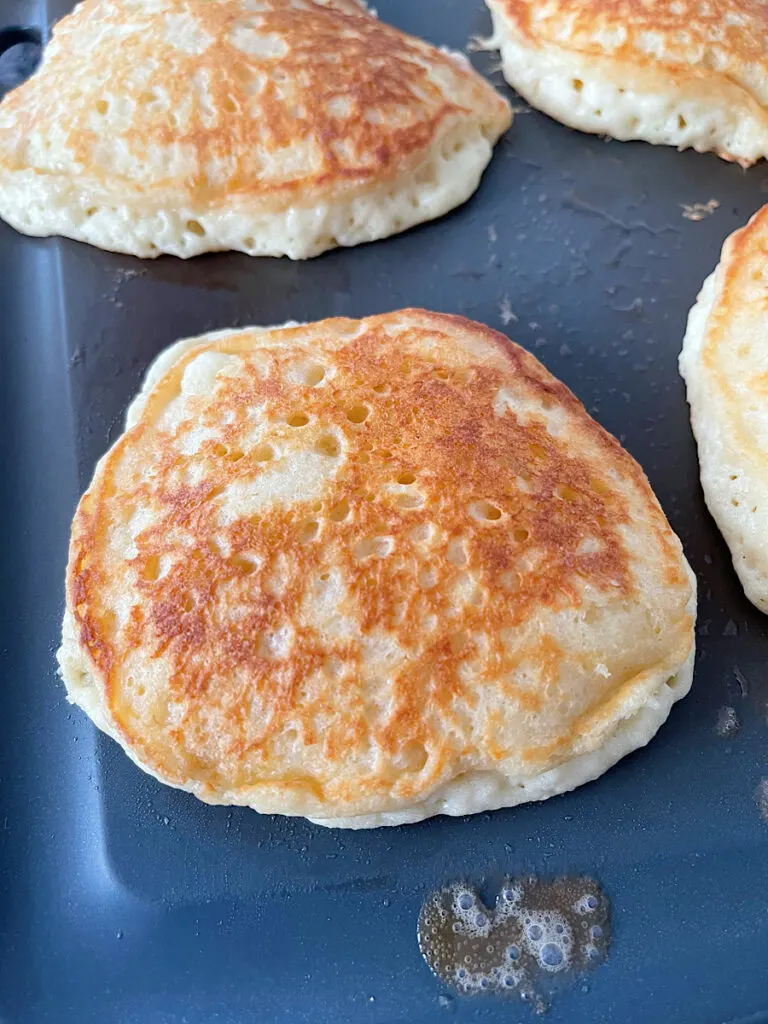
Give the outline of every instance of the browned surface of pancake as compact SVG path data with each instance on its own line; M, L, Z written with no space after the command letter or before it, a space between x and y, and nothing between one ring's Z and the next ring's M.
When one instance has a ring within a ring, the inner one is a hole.
M690 586L679 547L638 465L533 357L491 330L457 317L408 310L358 321L334 320L283 330L230 333L187 351L151 391L137 422L104 458L76 514L68 574L68 603L79 640L116 732L145 767L205 798L329 817L384 810L416 801L463 772L488 769L535 774L597 745L655 672L673 674L691 650ZM186 372L204 350L236 361L178 424L166 420ZM306 497L260 499L250 513L239 501L283 486L268 476L305 458ZM632 622L631 635L617 637L604 633L613 611ZM120 531L138 514L143 524L127 557ZM190 430L210 432L193 454L182 454ZM328 614L318 612L330 591L338 596Z
M645 51L648 65L658 56L668 62L688 66L700 47L702 57L713 48L716 52L729 51L743 66L752 61L765 65L768 58L768 5L760 0L493 0L526 34L534 38L565 42L571 47L596 53L610 51L613 56L635 63ZM703 59L700 71L716 70L716 61Z

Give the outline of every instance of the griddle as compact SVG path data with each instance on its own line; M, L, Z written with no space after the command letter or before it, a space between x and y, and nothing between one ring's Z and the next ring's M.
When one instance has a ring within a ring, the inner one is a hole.
M456 998L433 977L418 953L415 924L426 893L459 877L490 889L502 875L586 875L597 879L611 899L613 940L608 962L560 994L547 1014L552 1024L755 1024L768 1020L768 828L754 796L768 769L768 621L746 601L703 500L677 359L687 313L726 236L768 199L768 168L744 171L715 157L576 134L528 108L503 86L495 55L472 53L474 63L510 96L519 112L474 198L457 212L398 237L300 263L227 254L143 262L63 240L24 238L0 224L0 461L2 473L0 835L0 1019L8 1024L148 1024L522 1022L533 1016L520 1002ZM698 664L693 689L648 747L628 757L598 781L540 805L377 831L329 832L306 822L205 805L148 778L66 701L55 668L69 523L96 460L120 431L123 413L149 362L168 342L214 328L373 313L410 305L466 315L503 331L541 359L642 464L699 578ZM436 43L459 49L490 28L482 0L379 0L380 17ZM2 0L0 26L43 33L71 6L70 0ZM720 206L697 222L685 218L683 206L714 199ZM721 708L733 708L740 730L717 729Z

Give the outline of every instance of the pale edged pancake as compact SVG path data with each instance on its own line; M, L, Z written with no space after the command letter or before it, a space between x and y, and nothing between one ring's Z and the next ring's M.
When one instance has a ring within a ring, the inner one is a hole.
M647 742L691 684L696 588L681 549L637 463L533 357L494 331L462 318L413 309L359 320L333 319L305 325L219 332L173 345L156 363L127 417L126 431L100 462L74 518L67 578L64 635L58 658L69 695L149 773L212 803L238 804L351 828L406 823L437 814L458 815L546 798L596 777L629 751Z
M763 612L768 612L768 205L753 216L749 223L726 239L717 268L705 282L689 315L679 368L686 382L692 425L697 443L701 480L707 505L730 549L733 562L748 598Z
M761 0L505 0L485 0L493 17L494 33L488 44L501 50L505 79L532 105L573 128L625 140L636 139L715 153L747 167L768 155L768 4Z
M56 26L39 72L0 104L0 215L20 231L35 235L62 234L107 249L148 257L166 253L187 257L211 250L233 249L253 254L307 258L330 248L378 239L439 216L466 200L475 190L497 139L511 124L510 107L461 55L445 52L382 23L355 0L86 0Z

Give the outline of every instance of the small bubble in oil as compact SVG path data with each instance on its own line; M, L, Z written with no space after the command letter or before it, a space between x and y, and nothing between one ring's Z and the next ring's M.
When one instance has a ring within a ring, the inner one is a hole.
M541 947L540 955L542 963L550 967L557 967L563 963L563 950L559 945L552 943L548 943Z

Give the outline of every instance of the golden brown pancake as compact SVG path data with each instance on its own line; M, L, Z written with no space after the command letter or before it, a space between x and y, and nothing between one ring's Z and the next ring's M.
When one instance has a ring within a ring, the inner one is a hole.
M333 319L301 326L221 332L180 343L160 357L128 415L126 432L101 461L74 519L67 579L67 608L60 662L70 695L149 772L210 802L231 803L353 827L402 823L441 813L460 814L544 798L594 778L630 750L647 742L691 683L695 594L685 558L639 466L532 356L489 329L459 317L405 310L362 320Z
M572 127L625 140L634 139L717 153L746 167L768 155L768 5L762 0L486 0L495 24L491 44L501 49L505 78L529 103Z
M255 255L313 256L329 248L381 238L441 215L466 200L477 186L495 142L511 123L510 107L462 57L438 49L382 23L353 0L85 0L55 28L39 72L0 104L0 215L20 231L35 235L63 234L105 248L147 257L167 252L183 257L218 249L236 249Z
M706 281L690 314L679 366L686 381L693 429L697 440L703 490L709 508L729 546L736 571L750 600L763 612L768 612L768 381L768 207L763 207L745 226L726 239L718 267Z

